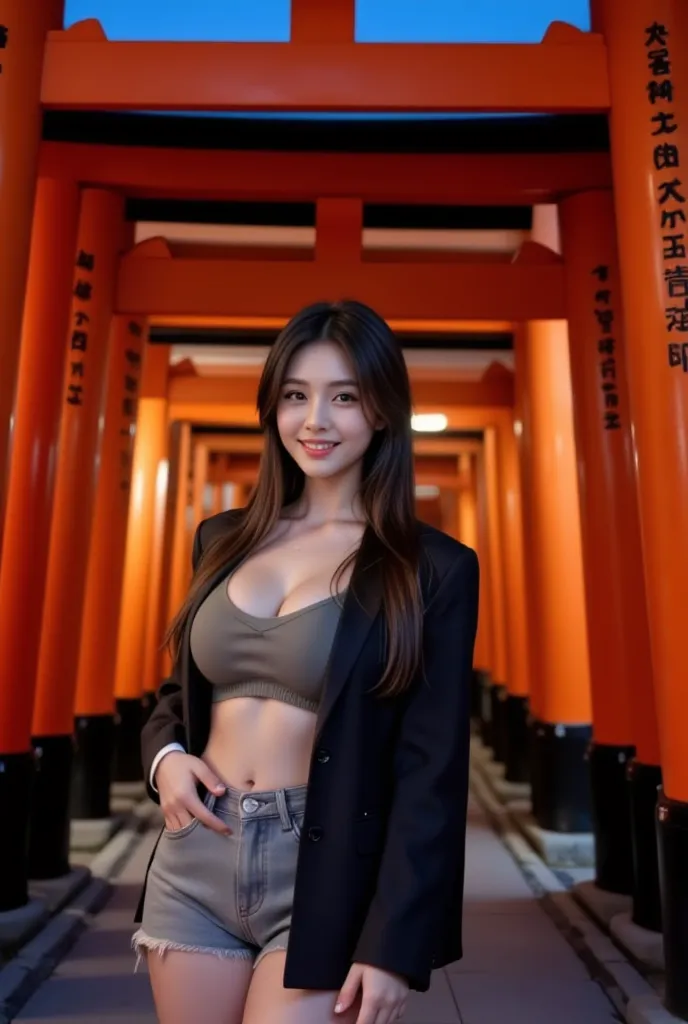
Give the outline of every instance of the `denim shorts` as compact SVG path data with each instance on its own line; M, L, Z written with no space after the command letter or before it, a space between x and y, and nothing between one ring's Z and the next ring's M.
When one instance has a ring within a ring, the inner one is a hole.
M252 959L254 968L263 956L276 949L286 949L291 920L298 850L305 809L307 785L269 791L247 793L229 787L220 798L208 793L203 803L233 831L229 836L214 832L195 819L177 831L163 831L149 870L141 927L133 936L132 944L139 957L144 949L162 955L168 950L210 953L219 957Z

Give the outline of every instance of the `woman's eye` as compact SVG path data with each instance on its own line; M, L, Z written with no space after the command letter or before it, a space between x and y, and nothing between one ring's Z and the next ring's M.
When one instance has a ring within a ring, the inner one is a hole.
M350 402L356 402L356 396L348 393L341 393L336 396L337 399L341 400L342 403L346 404Z
M290 391L284 394L284 400L300 400L306 398L302 392L294 391Z

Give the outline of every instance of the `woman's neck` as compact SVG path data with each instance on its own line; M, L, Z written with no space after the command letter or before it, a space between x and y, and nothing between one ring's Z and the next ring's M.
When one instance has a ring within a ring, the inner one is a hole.
M336 521L361 522L365 519L360 496L360 478L343 481L339 479L320 479L306 478L303 494L290 510L290 517L298 518L316 525Z

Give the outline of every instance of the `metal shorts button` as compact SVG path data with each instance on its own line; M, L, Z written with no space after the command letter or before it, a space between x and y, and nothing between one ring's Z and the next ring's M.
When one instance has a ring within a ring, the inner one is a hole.
M317 752L317 761L320 763L327 763L330 759L330 755L329 751L324 748L320 748Z
M312 842L316 842L320 840L324 834L324 830L319 826L314 826L309 828L308 833L308 837Z
M255 812L260 806L258 801L253 798L249 797L242 800L242 807L245 812L250 814Z

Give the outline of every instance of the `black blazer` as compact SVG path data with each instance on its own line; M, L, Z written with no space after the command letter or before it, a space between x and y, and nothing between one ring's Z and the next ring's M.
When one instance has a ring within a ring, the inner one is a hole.
M420 523L421 577L425 603L424 630L425 680L419 678L402 697L382 699L367 692L380 678L384 646L379 563L385 556L371 529L365 530L336 634L322 701L318 712L295 884L293 911L284 975L285 988L339 990L354 960L406 976L412 989L427 991L432 969L460 959L469 750L469 685L478 609L478 561L473 551L432 527ZM202 755L210 732L211 687L190 658L188 626L172 677L162 684L157 705L142 733L143 764L147 780L154 756L164 745L177 740L193 755ZM236 521L237 511L218 514L200 524L194 543L194 566L208 543ZM202 588L194 607L233 569L229 563ZM135 920L140 921L145 897L145 883Z

